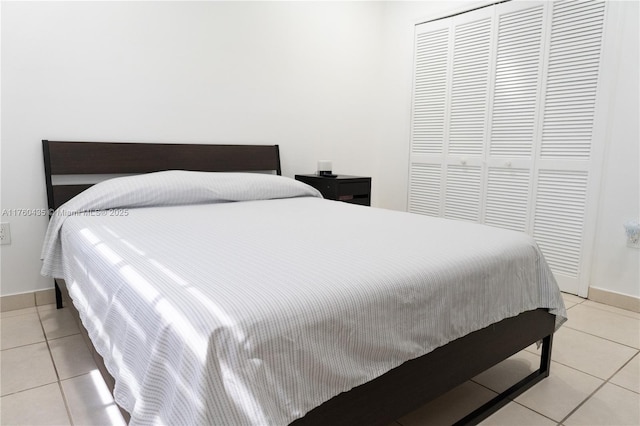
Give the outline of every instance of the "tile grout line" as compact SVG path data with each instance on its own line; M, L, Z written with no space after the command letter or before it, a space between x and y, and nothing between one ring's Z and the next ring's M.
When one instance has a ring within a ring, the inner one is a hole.
M514 403L517 404L522 407L539 415L549 420L558 424L560 424L561 423L552 418L544 414L537 411L532 408L522 404L517 401L513 400L510 400ZM534 387L530 388L533 389L533 388Z
M35 312L22 314L5 318L3 319L14 318L25 315L31 315L36 314L39 323L43 334L43 340L0 349L0 352L3 352L16 349L23 348L30 346L38 345L43 343L47 344L47 348L51 357L51 354L48 344L46 342L46 335L44 330L42 324L39 314L38 315L37 309ZM4 398L4 397L35 389L52 384L58 382L56 381L39 385L0 395L0 398ZM57 371L56 373L56 379L58 378ZM54 373L55 371L55 364L54 366Z
M558 424L562 424L577 411L588 401L603 387L608 383L608 380L606 380L597 387L592 393L587 396L584 400L577 404L578 405L566 415Z
M13 346L8 348L4 348L0 350L2 352L15 349L22 348L33 345L44 343L46 342L46 338L45 340L29 343L24 344L16 346Z
M57 381L53 381L55 382L46 383L32 387L13 392L5 394L0 396L0 398L3 398L14 395L24 392L29 391L47 386L48 386L58 382Z
M609 381L607 383L618 388L626 391L631 392L639 396L640 398L640 393L634 391L625 387Z
M514 399L509 398L509 403L514 403L518 405L547 419L558 424L561 424L554 419L544 414L539 412L532 408L527 406L520 403ZM495 393L496 396L500 394L499 391L492 389L487 386L472 379L469 380L469 381L484 388L493 393ZM491 415L495 415L498 412L506 407L505 405ZM537 384L530 388L531 389L536 388ZM487 419L491 417L490 415ZM399 422L396 420L397 424ZM463 415L461 418L465 416Z
M614 311L615 310L610 310L597 306L593 306L589 304L585 304L585 302L600 303L588 299L586 299L581 302L577 303L573 302L567 302L569 303L573 303L573 305L565 309L568 311L580 305L588 309L594 309L598 311L624 318L640 321L640 318L634 315L631 315ZM640 315L640 314L633 311L625 310L621 308L617 308L609 305L604 305L607 306L629 312L632 314Z
M35 309L34 312L22 313L13 315L5 316L0 316L0 321L12 318L14 318L26 315L31 315L38 312ZM10 311L4 311L7 312L12 312ZM29 309L28 307L27 309Z
M552 421L553 422L557 422L555 419L551 418L544 414L539 412L532 408L522 404L518 402L513 399L509 398L510 403L514 403L519 405L526 409L527 409L539 415ZM472 382L492 392L496 393L496 395L500 395L498 391L490 388L483 384L475 381L471 379ZM538 384L538 383L526 391L524 393L528 392L530 389L534 389ZM506 407L506 404L505 406L500 408L500 410L496 411L496 413Z
M62 385L61 381L58 381L57 383L60 390L64 405L65 405L65 409L69 420L70 425L73 426L74 422L72 417L67 399L64 391Z
M552 362L556 363L565 367L589 376L604 382L605 383L609 381L612 378L634 358L640 353L640 351L636 350L637 352L626 361L624 363L621 367L617 370L608 378L604 378L596 376L593 374L579 369L570 365L562 363L558 361L552 359ZM626 389L632 392L636 393L638 392L632 391L634 390ZM621 385L617 387L622 387Z
M598 338L632 349L636 351L640 351L640 348L628 345L629 344L622 343L618 341L612 340L608 338L587 332L586 331L574 328L567 325L568 321L564 325L563 323L562 327L565 327L574 331L576 331L582 333Z
M69 405L64 391L61 382L59 372L52 354L51 347L50 347L46 332L43 325L41 316L39 311L36 308L42 331L45 337L45 341L56 376L57 380L58 387L60 391L70 425L73 426L74 424L71 414Z
M604 380L598 387L581 402L569 413L562 419L560 423L563 423L584 405L588 401L600 390L607 384L610 384L629 391L635 393L634 391L627 389L623 387L610 382L610 380L614 377L636 357L639 354L637 353L628 360L612 374L609 378Z
M618 387L632 392L638 394L638 392L633 391L635 390L628 389L624 386L618 385L610 381L619 373L637 357L640 357L640 351L639 351L634 355L621 366L606 382Z
M599 306L593 306L590 304L583 305L588 308L598 309L599 311L611 313L616 315L634 319L640 319L636 316L640 314L640 312L637 312L630 310L611 305L609 305L589 299L586 299L582 301L584 302L576 303L576 305L582 304L585 302L589 302L606 306L614 309L623 311L628 312L635 315L630 315L625 313L621 313L611 309L605 309ZM574 301L569 303L575 303Z
M640 318L636 317L636 316L620 313L594 306L588 305L584 305L584 307L597 310L600 312L604 312L606 313L615 315L620 317L632 319L640 321ZM628 311L632 313L634 312L632 311Z

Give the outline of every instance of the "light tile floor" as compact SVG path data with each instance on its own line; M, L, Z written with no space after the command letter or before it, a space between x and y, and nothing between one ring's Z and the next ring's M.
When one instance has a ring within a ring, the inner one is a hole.
M554 335L551 375L482 423L486 425L640 425L640 314L604 305L569 295L564 296L570 320ZM100 375L72 315L66 309L56 310L52 304L2 313L0 323L0 425L116 425L124 423L118 409ZM537 368L540 354L534 345L415 411L399 419L390 426L445 425L451 424Z

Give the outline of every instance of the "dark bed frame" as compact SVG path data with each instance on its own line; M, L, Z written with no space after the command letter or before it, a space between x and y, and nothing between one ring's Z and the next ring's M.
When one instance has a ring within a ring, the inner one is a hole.
M476 424L488 417L519 395L549 375L553 332L555 328L555 316L540 308L506 319L458 339L423 356L409 361L377 378L327 401L291 424L297 426L312 425L386 425L463 383L534 343L542 340L540 365L538 369L455 424ZM92 142L58 142L43 140L44 165L49 209L55 209L93 184L54 185L52 177L56 175L81 175L136 174L175 169L201 171L235 172L240 171L269 171L281 174L278 145L220 145ZM107 384L112 388L114 380L108 373L97 353L92 350ZM59 282L55 280L57 308L61 308L63 304Z

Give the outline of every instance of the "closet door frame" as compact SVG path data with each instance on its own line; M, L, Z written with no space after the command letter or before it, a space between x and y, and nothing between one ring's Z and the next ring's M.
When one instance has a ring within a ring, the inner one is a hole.
M585 223L583 260L580 273L586 278L579 283L578 295L584 298L588 297L593 255L596 242L596 232L599 213L599 202L602 185L604 165L608 149L608 141L610 137L612 117L610 115L614 108L618 69L622 52L619 52L622 33L613 29L622 25L624 11L620 1L607 1L605 5L599 67L600 72L597 90L592 141L591 162L589 168L590 185L587 200ZM612 64L606 67L607 62Z

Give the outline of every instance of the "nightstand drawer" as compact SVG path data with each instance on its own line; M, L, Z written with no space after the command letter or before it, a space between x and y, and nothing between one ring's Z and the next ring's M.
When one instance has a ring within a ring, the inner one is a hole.
M348 203L362 205L366 206L370 206L370 196L367 194L363 194L361 195L345 195L338 197L337 201L342 201Z
M331 177L312 175L295 175L295 179L303 182L319 190L326 199L341 201L354 204L369 206L371 202L371 177L364 177L344 175L338 175Z
M337 196L339 197L345 195L370 195L370 182L362 181L364 182L340 182L337 186Z

